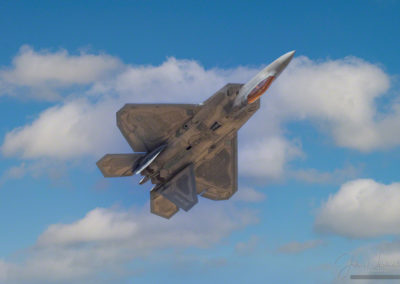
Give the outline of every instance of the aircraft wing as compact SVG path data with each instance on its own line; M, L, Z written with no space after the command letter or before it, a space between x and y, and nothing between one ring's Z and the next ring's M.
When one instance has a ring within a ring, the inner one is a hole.
M193 104L127 104L117 112L117 125L125 138L135 152L149 152L166 140L180 127L193 116L198 106Z
M216 149L213 153L212 151L212 156L207 156L195 164L195 173L197 192L204 197L214 200L220 200L229 199L237 190L238 167L237 164L237 135L220 142Z

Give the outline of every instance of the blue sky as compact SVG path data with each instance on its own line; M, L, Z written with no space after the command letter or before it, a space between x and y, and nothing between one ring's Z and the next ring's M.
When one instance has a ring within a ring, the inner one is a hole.
M346 274L341 279L337 273L345 266L348 274L374 271L374 264L386 262L385 272L399 272L400 254L400 181L398 176L400 109L399 101L400 45L400 3L394 0L364 1L123 1L78 1L58 2L4 1L0 3L0 126L1 144L0 181L0 283L201 283L205 282L258 283L351 283ZM294 60L263 98L260 110L239 133L239 192L229 201L215 202L200 198L199 204L188 213L180 212L168 222L150 214L148 201L150 185L139 187L137 177L105 180L94 164L105 153L129 152L129 147L115 125L115 112L126 103L157 102L200 103L227 83L243 83L269 62L292 49L297 50ZM368 267L365 271L346 266L351 257Z

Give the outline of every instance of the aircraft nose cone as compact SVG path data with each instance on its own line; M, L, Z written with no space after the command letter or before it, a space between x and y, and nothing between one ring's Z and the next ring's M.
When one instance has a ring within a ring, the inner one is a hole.
M285 54L280 57L274 62L275 64L274 68L273 68L276 73L275 77L278 77L283 70L285 69L292 59L295 53L295 50L294 50Z
M254 102L268 89L271 84L280 74L287 66L293 58L295 51L293 50L281 56L266 67L262 70L241 88L237 97L235 101L235 106L242 105L246 105Z
M293 57L296 51L297 50L293 50L293 51L288 52L285 54L280 57L282 57L288 59L290 61Z

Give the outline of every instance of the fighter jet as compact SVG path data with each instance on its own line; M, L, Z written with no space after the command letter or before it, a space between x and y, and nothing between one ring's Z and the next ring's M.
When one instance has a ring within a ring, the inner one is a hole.
M181 208L185 211L190 210L198 201L198 195L214 200L227 200L237 191L238 183L237 133L241 126L260 108L260 98L286 67L294 56L295 50L283 55L262 70L246 84L235 84L229 83L201 104L127 104L118 111L116 116L119 129L135 153L123 154L107 154L96 163L104 177L123 177L138 174L144 176L138 184L143 184L149 180L154 184L150 194L150 202L151 212L162 217L169 219Z

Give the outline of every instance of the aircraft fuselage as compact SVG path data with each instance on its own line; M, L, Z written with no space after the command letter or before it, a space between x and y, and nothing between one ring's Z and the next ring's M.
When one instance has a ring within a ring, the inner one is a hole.
M198 162L204 159L208 159L217 152L222 141L226 140L230 141L243 124L259 109L259 101L239 107L234 108L234 103L242 84L228 84L217 92L198 107L193 117L187 121L166 141L167 147L147 169L141 174L151 177L152 183L156 184L163 183L173 176L180 170L189 164Z

